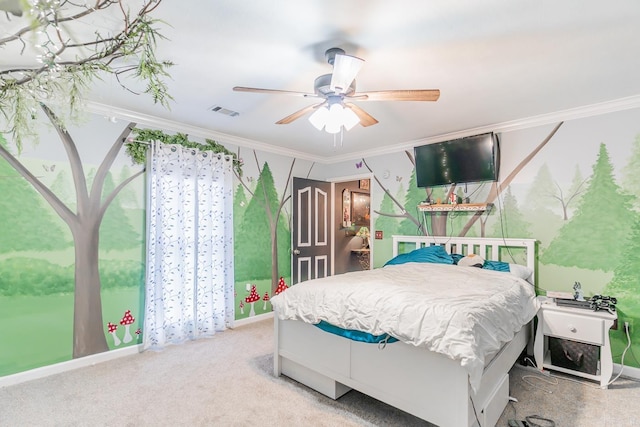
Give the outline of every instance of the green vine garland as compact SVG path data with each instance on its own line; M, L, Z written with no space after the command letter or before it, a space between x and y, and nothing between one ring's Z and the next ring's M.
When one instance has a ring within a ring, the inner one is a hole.
M132 132L135 136L133 141L126 142L126 152L135 164L145 164L147 156L148 144L155 141L159 141L165 144L177 144L189 148L195 148L202 150L211 151L215 153L222 153L233 157L233 166L238 176L242 176L242 163L238 160L237 155L229 150L221 144L211 139L206 139L204 144L188 140L188 135L180 133L174 135L170 135L158 130L134 128Z

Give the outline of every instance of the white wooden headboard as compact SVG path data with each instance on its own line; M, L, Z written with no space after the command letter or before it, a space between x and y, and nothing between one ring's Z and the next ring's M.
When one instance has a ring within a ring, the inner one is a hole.
M465 255L472 253L479 255L488 260L510 262L516 262L508 258L504 255L511 248L520 250L524 248L524 254L526 261L526 266L532 270L531 283L535 284L536 264L536 239L504 238L451 237L445 236L411 236L393 235L393 255L394 257L403 252L407 252L414 249L427 246L442 245L448 253L455 253Z

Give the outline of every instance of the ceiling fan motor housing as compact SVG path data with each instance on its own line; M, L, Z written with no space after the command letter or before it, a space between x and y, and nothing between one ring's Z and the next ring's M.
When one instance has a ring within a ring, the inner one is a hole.
M334 47L325 51L325 57L328 63L333 66L334 65L335 57L338 54L344 55L345 51L340 48Z
M319 76L315 79L314 86L314 90L316 94L322 97L326 97L332 95L338 95L334 91L330 89L330 85L332 77L332 74L327 74ZM354 93L356 88L356 83L354 79L350 85L348 89L341 94L347 96L348 96Z

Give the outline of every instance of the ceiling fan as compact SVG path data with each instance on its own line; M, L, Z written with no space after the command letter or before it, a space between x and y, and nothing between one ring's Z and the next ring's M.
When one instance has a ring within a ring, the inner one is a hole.
M276 124L288 124L310 112L315 111L309 118L310 122L319 130L325 129L328 133L337 133L344 127L347 131L359 123L364 127L370 126L379 122L375 118L351 101L437 101L441 92L437 89L405 90L391 90L368 92L356 92L355 78L364 63L362 59L345 54L343 49L335 47L327 50L324 55L329 64L333 66L333 72L316 78L314 84L314 93L310 93L282 90L245 87L235 86L233 91L269 94L280 94L322 99L323 101L303 108L276 122Z

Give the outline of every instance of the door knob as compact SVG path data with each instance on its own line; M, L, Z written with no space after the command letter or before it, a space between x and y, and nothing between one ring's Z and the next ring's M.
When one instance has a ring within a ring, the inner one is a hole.
M298 255L300 254L300 250L296 249L292 250L292 252L294 255Z

